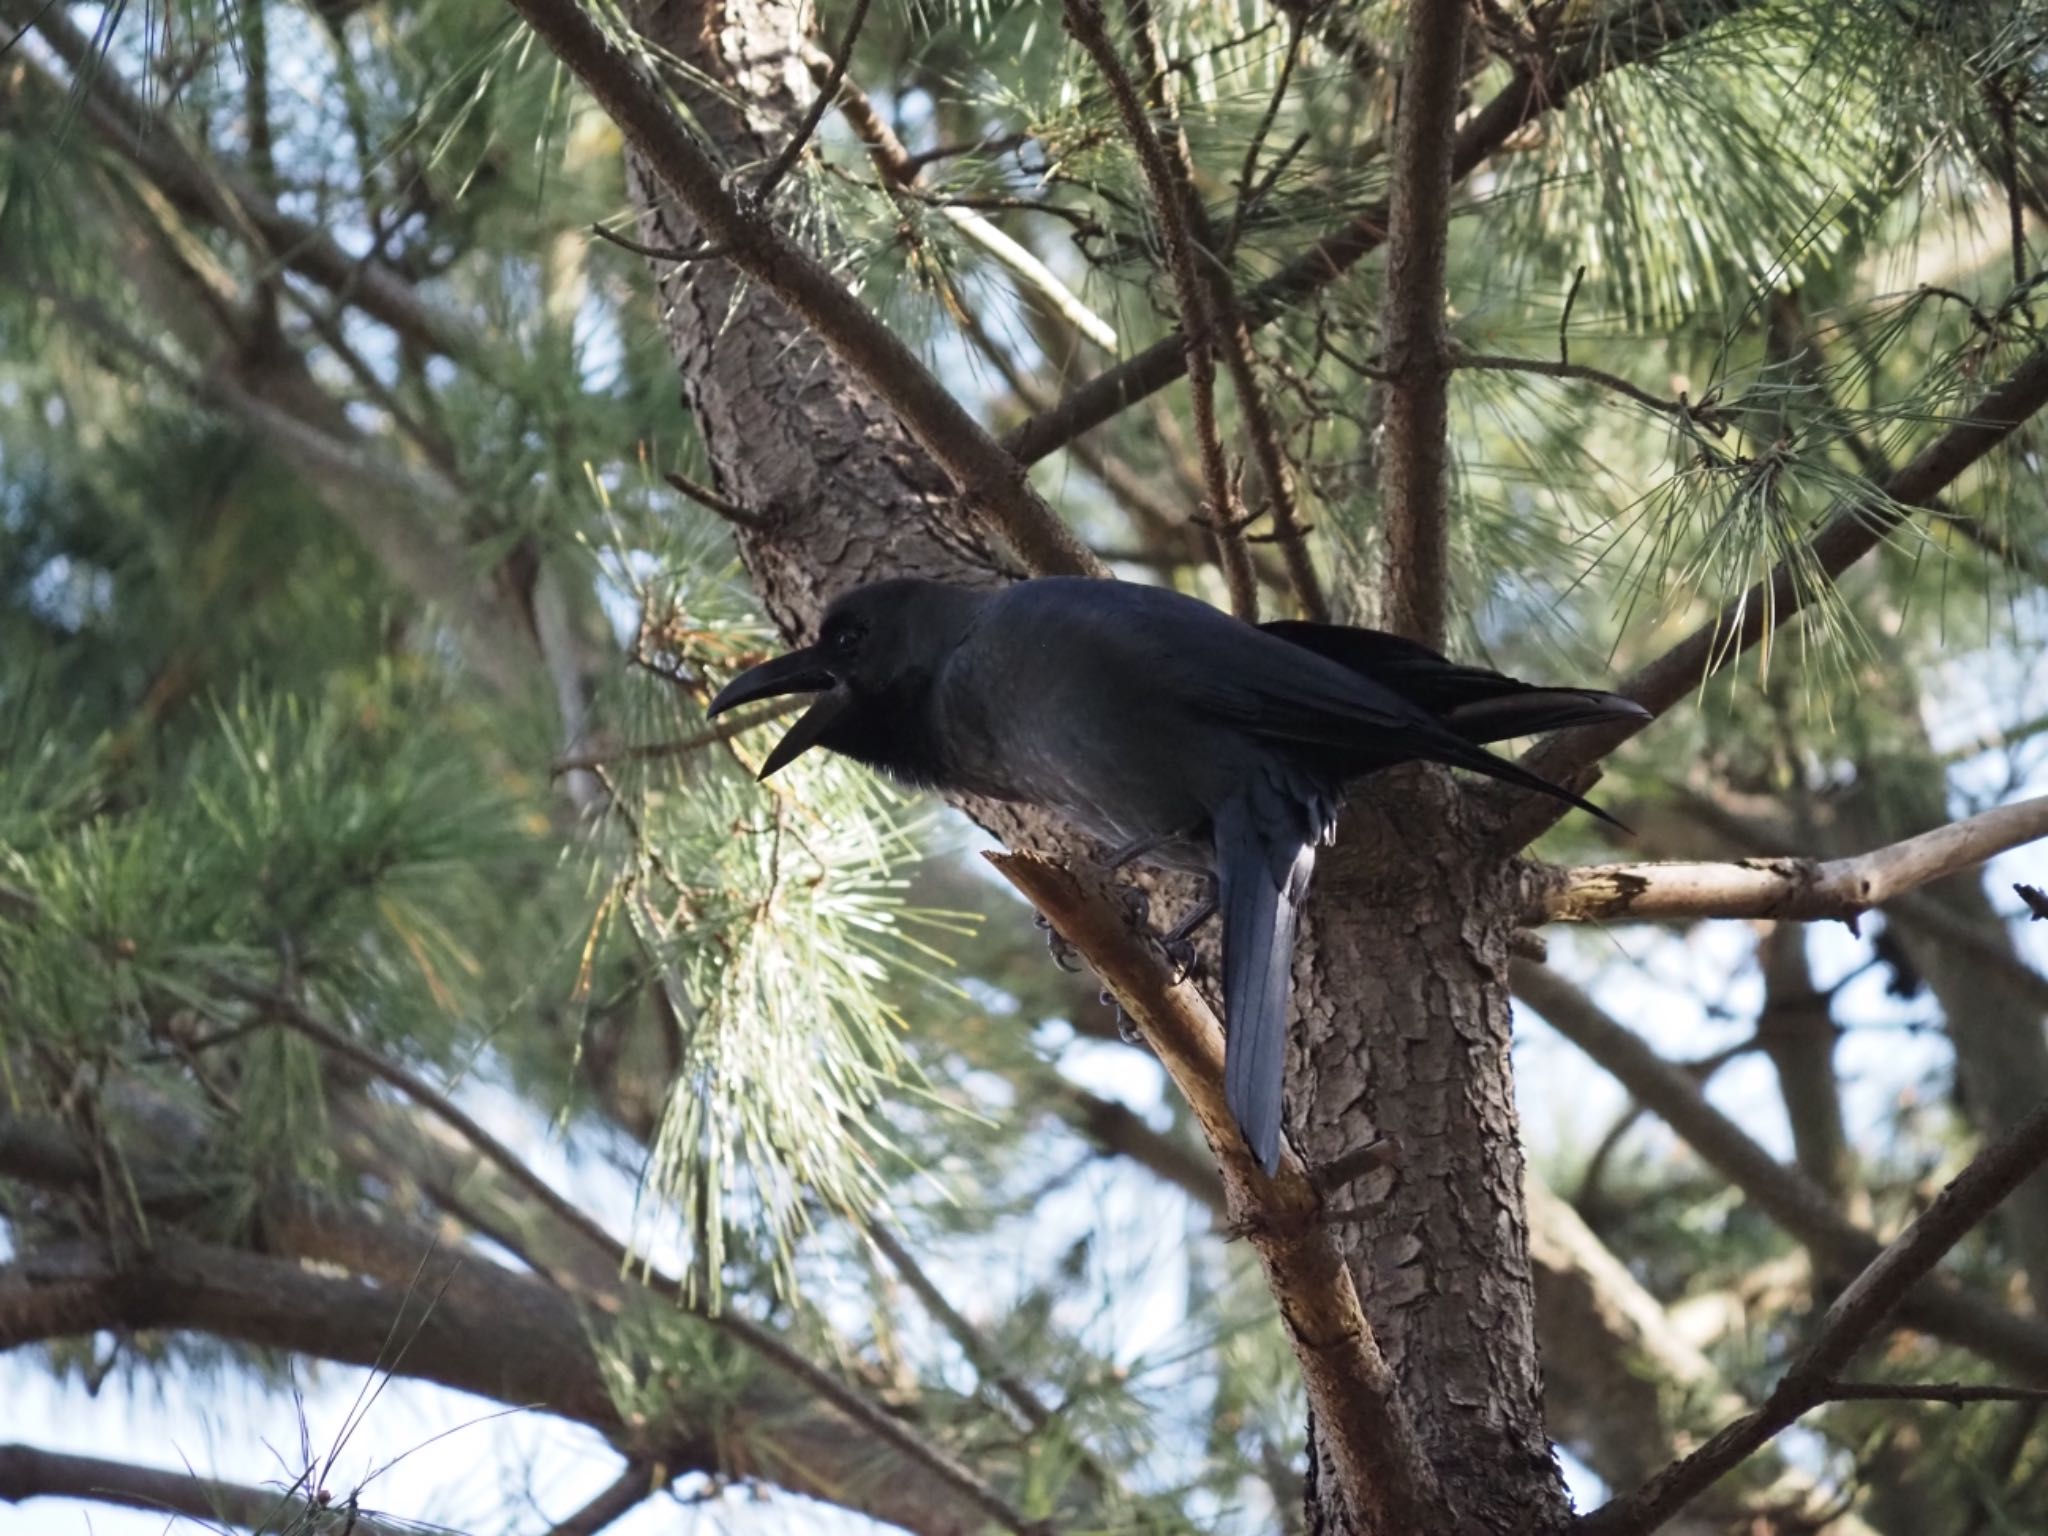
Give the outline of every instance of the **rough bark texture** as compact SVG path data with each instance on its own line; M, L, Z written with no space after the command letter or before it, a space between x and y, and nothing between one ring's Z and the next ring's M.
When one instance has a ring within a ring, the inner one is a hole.
M1297 1050L1290 1094L1298 1140L1311 1166L1323 1165L1385 1133L1399 1139L1406 1164L1336 1198L1375 1207L1367 1222L1335 1229L1405 1389L1426 1449L1461 1511L1460 1531L1529 1533L1562 1527L1567 1509L1542 1426L1517 1128L1508 1069L1507 943L1518 893L1506 869L1474 858L1479 842L1443 781L1413 774L1389 781L1347 821L1344 844L1324 858L1297 969ZM883 575L922 574L957 580L1001 580L988 541L964 531L942 477L881 405L772 299L714 260L660 270L670 343L724 496L766 516L766 527L736 529L747 571L775 620L791 635L808 634L829 595ZM800 42L810 14L800 0L666 0L641 15L649 39L733 90L745 113L680 76L671 81L727 165L765 164L780 144L780 126L807 101ZM662 202L644 165L628 164L648 244L687 248L695 234L687 215ZM982 805L967 809L1011 846L1058 852L1065 842L1045 819ZM1323 1478L1310 1477L1309 1522L1318 1533L1354 1531ZM1396 828L1446 827L1429 843L1409 843ZM1428 798L1428 815L1412 815L1416 795Z
M1338 1203L1367 1210L1365 1221L1341 1229L1383 1349L1404 1384L1421 1439L1469 1533L1562 1530L1569 1512L1543 1423L1519 1131L1509 1063L1510 1015L1506 978L1514 872L1475 857L1479 828L1468 826L1464 800L1439 777L1413 771L1388 777L1354 798L1343 842L1322 860L1296 966L1298 1011L1291 1111L1296 1140L1312 1168L1380 1135L1395 1141L1399 1159L1359 1181ZM1347 1528L1326 1520L1310 1527L1319 1535Z

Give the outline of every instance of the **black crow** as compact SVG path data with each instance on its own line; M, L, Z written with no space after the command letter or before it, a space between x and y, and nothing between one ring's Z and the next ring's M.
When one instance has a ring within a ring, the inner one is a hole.
M1550 729L1648 717L1635 703L1597 690L1541 688L1449 661L1429 648L1379 631L1288 621L1255 627L1172 590L1126 582L1050 577L984 591L919 580L888 580L844 594L827 608L815 643L745 671L714 698L711 716L751 701L798 693L818 696L765 760L762 778L818 744L917 786L1023 802L1061 812L1109 846L1112 866L1139 859L1206 877L1211 902L1168 938L1177 941L1220 906L1223 922L1227 1101L1255 1157L1268 1173L1277 1167L1293 942L1317 847L1330 841L1347 780L1417 759L1462 768L1560 798L1610 820L1588 802L1483 749L1481 743Z

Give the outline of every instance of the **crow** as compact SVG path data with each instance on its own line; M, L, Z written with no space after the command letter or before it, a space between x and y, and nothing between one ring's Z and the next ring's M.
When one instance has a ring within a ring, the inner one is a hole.
M1293 942L1318 848L1331 840L1347 782L1397 764L1420 760L1474 771L1612 819L1580 797L1484 749L1485 742L1567 727L1649 718L1639 704L1600 690L1540 687L1450 661L1422 644L1368 629L1285 620L1255 627L1171 589L1119 581L1045 577L987 590L914 579L886 580L845 593L826 609L816 642L744 671L713 698L710 716L759 700L804 693L816 697L761 766L764 779L815 745L863 762L905 785L1030 804L1062 814L1108 846L1111 868L1138 860L1203 877L1210 898L1166 939L1171 946L1220 909L1223 919L1227 1102L1254 1157L1269 1175L1278 1166Z

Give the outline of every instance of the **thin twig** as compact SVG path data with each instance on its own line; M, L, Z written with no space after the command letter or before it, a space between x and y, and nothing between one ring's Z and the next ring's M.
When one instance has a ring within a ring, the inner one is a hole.
M1835 1380L1825 1384L1823 1395L1825 1401L1919 1401L1957 1405L1981 1403L2048 1403L2048 1387L2001 1384L1943 1383L1891 1383Z
M1569 366L1569 325L1575 304L1587 273L1587 267L1582 264L1575 270L1560 316L1558 330L1558 351L1560 363Z
M841 77L836 86L841 113L868 150L871 159L888 187L931 207L1038 296L1088 340L1111 353L1118 347L1117 333L1031 251L974 210L981 208L1011 208L1064 215L1069 211L1016 199L936 196L918 189L922 166L903 145L864 91L853 80ZM830 78L833 60L808 44L803 55L814 80L822 84Z
M2009 1194L2048 1159L2048 1100L2042 1102L2006 1136L1977 1156L1904 1231L1871 1262L1829 1307L1818 1335L1759 1408L1724 1429L1694 1453L1671 1466L1634 1493L1610 1502L1576 1523L1583 1536L1641 1536L1659 1529L1678 1511L1810 1409L1826 1401L1839 1373L1923 1278Z
M726 247L703 242L691 247L667 247L651 245L594 223L590 226L592 234L597 238L648 260L674 264L684 264L721 257L727 254Z
M758 530L768 526L768 520L759 513L743 507L678 471L664 472L665 481L689 500L707 509L724 520L749 529Z
M855 8L839 47L834 53L825 79L788 142L763 175L752 195L757 207L765 207L772 197L776 187L800 157L836 96L849 64L852 53L870 8L871 0L855 0Z
M1198 269L1185 192L1132 77L1110 37L1100 0L1063 0L1066 28L1093 60L1109 86L1153 197L1166 259L1182 313L1185 366L1190 385L1192 412L1208 505L1207 524L1216 540L1234 612L1249 623L1257 620L1257 586L1243 542L1243 518L1219 434L1215 404L1214 325L1209 289Z
M619 764L666 760L686 756L733 739L757 727L785 717L806 706L804 701L775 701L747 711L739 711L689 736L658 742L634 744L615 749L558 758L550 766L551 775L613 767Z
M1456 370L1509 371L1596 383L1657 412L1697 424L1718 437L1725 435L1728 423L1725 415L1712 396L1695 403L1682 394L1674 399L1658 396L1609 371L1567 361L1462 352L1454 353L1450 364Z

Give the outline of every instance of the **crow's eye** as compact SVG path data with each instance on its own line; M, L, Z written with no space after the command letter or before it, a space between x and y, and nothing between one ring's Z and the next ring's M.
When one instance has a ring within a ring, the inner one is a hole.
M834 655L842 657L850 656L856 652L864 632L861 626L849 623L837 627L827 640L828 647Z

